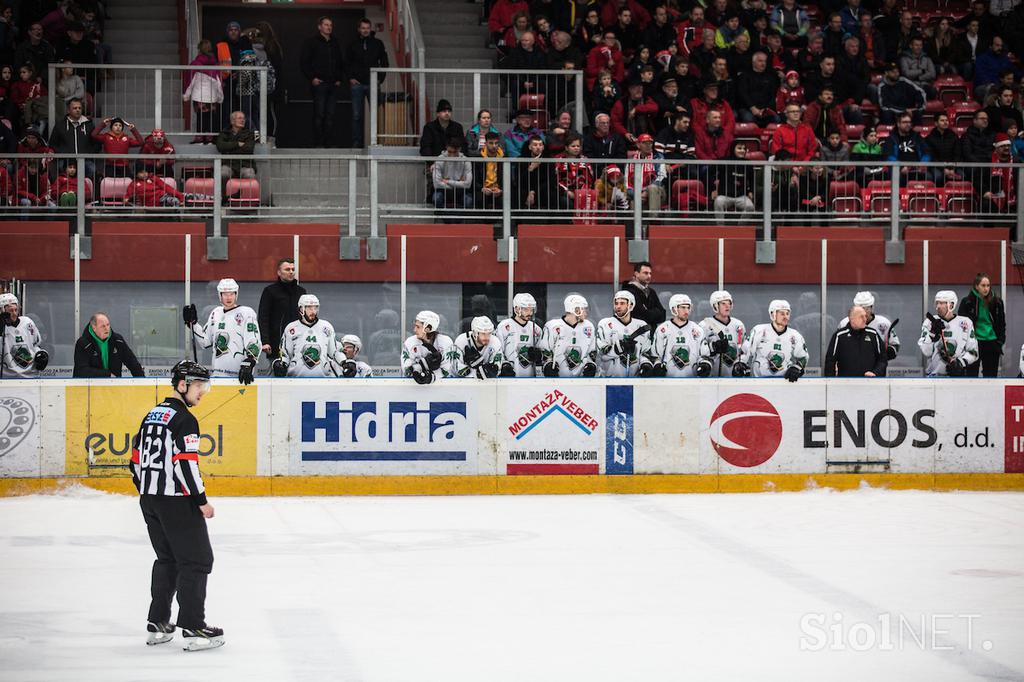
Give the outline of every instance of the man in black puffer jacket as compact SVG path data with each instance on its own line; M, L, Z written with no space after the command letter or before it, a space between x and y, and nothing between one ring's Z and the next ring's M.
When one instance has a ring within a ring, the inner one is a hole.
M299 297L306 294L306 290L297 283L294 261L290 258L283 258L278 262L277 281L267 286L262 293L258 311L258 318L263 352L272 361L278 357L281 339L285 327L299 317L298 304Z
M961 150L960 139L950 127L948 113L939 113L936 118L936 124L925 140L931 153L932 161L948 164L945 168L933 167L928 169L932 180L940 187L944 185L947 180L958 180L963 178L954 166L961 161Z

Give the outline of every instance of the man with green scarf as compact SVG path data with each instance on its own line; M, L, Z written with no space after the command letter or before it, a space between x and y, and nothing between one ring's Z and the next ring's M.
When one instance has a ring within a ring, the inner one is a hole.
M91 316L89 324L77 342L75 348L73 378L97 378L122 377L122 366L127 366L133 377L145 377L143 368L123 337L112 330L108 316L102 312L97 312Z

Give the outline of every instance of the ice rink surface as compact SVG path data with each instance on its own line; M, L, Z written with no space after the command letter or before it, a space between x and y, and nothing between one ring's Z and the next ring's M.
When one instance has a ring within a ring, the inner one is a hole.
M214 651L186 653L174 642L149 648L143 642L152 556L136 499L77 489L62 495L0 499L0 679L21 682L188 680L233 681L343 680L413 682L731 680L1024 680L1024 495L1012 493L939 493L870 490L724 495L305 498L220 498L210 527L216 558L207 604L208 622L225 628L227 645Z

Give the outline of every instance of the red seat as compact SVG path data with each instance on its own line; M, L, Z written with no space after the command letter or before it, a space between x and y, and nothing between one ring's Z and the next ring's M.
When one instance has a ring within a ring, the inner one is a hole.
M927 138L927 137L933 129L933 125L921 125L913 128L914 132L918 133L922 138Z
M876 213L891 213L891 203L892 199L891 182L875 180L869 182L864 191L867 197L866 202L871 212Z
M948 181L943 188L946 203L945 210L949 213L970 213L973 209L974 187L970 182L966 181Z
M778 128L778 124L774 123L770 123L761 131L761 149L770 152L770 148L771 140L775 130Z
M877 137L881 140L887 138L890 134L893 127L894 126L881 124L875 127Z
M912 214L934 214L940 212L940 201L937 189L932 188L908 188L905 194L907 201L907 211Z
M237 208L257 208L260 204L260 188L258 180L253 178L229 179L226 188L229 206Z
M966 101L970 99L972 91L971 83L966 82L960 75L946 75L938 77L933 83L938 98L947 108L957 102Z
M762 132L760 128L756 123L748 122L737 122L734 127L734 140L746 142L748 151L757 150L761 149Z
M681 211L685 211L694 206L699 207L706 206L708 201L705 192L705 188L703 182L696 180L677 180L673 183L671 195L675 200L675 206Z
M546 130L548 123L548 116L546 111L542 110L531 111L533 118L532 123L534 127L541 131Z
M860 186L854 181L832 181L829 187L829 195L831 199L831 205L834 213L860 213L862 210L862 201L860 197Z
M764 152L757 150L759 151L748 151L746 157L747 160L752 161L766 161L766 156Z
M845 129L848 140L859 140L863 133L865 126L858 124L847 124Z
M941 100L936 99L927 101L921 119L923 125L934 125L938 114L943 113L946 109L946 107Z
M947 111L952 126L969 125L973 119L975 113L982 108L979 103L972 101L961 101L950 106Z
M523 94L520 95L518 104L520 109L536 110L545 108L545 94Z
M105 206L115 206L124 205L126 192L133 179L122 177L118 178L114 177L106 177L101 180L100 195L100 203Z
M187 196L186 201L186 206L205 207L212 207L214 203L215 182L213 178L203 178L191 177L185 180L183 191Z
M880 110L877 105L867 100L863 100L860 106L861 112L864 118L865 125L874 125L878 120Z

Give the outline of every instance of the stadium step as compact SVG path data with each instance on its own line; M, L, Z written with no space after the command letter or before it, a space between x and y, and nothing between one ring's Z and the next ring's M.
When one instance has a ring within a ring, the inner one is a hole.
M113 18L107 21L105 27L105 41L111 46L114 62L118 64L178 64L180 60L178 53L178 4L176 0L148 0L144 4L133 0L107 0L107 8Z

